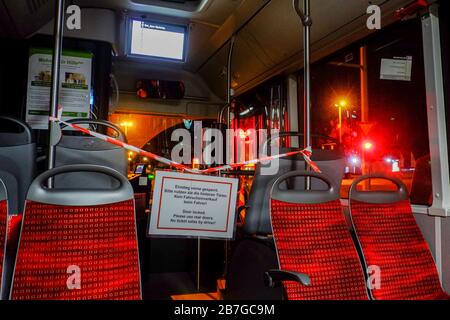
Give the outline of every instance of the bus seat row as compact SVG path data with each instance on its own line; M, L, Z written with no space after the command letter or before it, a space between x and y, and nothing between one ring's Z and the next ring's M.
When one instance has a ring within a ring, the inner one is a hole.
M35 138L32 129L26 123L14 118L6 116L0 116L0 178L6 186L8 193L8 211L10 215L18 215L22 213L28 188L35 176L36 168L36 147Z
M250 197L259 194L259 203L267 202L256 211L252 206L261 205L251 201L244 228L248 236L236 249L228 271L232 278L227 280L227 296L232 298L267 299L278 297L283 294L289 299L449 299L442 288L431 253L414 219L405 186L398 179L382 176L362 177L353 183L350 193L350 210L356 242L352 237L342 211L339 192L344 164L335 152L317 152L315 158L325 174L315 174L298 170L304 168L304 160L298 157L280 160L281 169L277 176L263 176L258 168ZM7 249L8 229L14 222L8 218L11 188L16 192L19 179L10 179L13 165L2 166L0 179L2 187L0 191L0 248L1 294L12 299L141 299L141 291L139 257L135 208L133 191L124 174L108 167L89 164L68 165L68 162L37 177L27 189L19 243L12 282L8 276L8 259L11 255ZM398 188L395 192L361 192L355 187L367 178L384 178L394 182ZM62 144L69 154L78 149L95 145L96 141L85 144L80 139L71 137ZM366 283L371 265L380 269L381 287L367 289ZM88 179L78 186L66 185L60 177L75 179L80 173ZM49 178L55 178L55 188L45 187ZM100 184L91 184L87 181L94 176ZM88 153L78 161L92 161ZM308 179L313 190L306 190L305 184ZM234 290L240 291L237 295L229 294ZM11 140L0 140L3 145Z
M398 178L377 174L373 174L356 179L351 187L349 199L350 216L358 241L358 245L363 253L365 266L377 266L381 273L381 280L379 289L372 286L371 294L374 299L385 300L413 299L432 300L449 299L449 296L442 288L434 259L417 223L413 214L406 186ZM397 191L380 191L366 192L358 190L357 186L370 179L382 179L392 182L396 187Z
M273 184L269 198L272 238L246 240L241 243L232 259L232 265L241 264L241 270L246 273L240 275L239 279L246 277L257 287L264 283L268 288L264 293L268 298L282 297L295 300L366 300L370 299L385 300L449 300L449 296L442 288L432 255L415 221L404 184L397 179L381 175L364 176L354 181L350 194L350 212L356 237L354 241L344 216L340 201L339 187L324 175L301 171L285 173ZM327 183L327 188L308 190L285 189L283 185L286 181L306 176ZM373 192L361 191L356 188L363 181L374 178L387 179L397 185L397 191ZM246 288L237 289L236 283L231 289L235 291L226 293L227 298L261 299L265 298ZM245 258L248 249L260 251L248 253L253 261ZM267 269L261 273L261 265ZM270 288L277 293L270 294ZM269 260L261 263L261 258Z
M91 299L98 300L138 300L142 297L133 190L126 177L111 168L93 165L70 165L52 169L38 176L32 183L27 194L18 249L15 262L11 288L2 282L3 296L9 293L9 298L15 300L87 300ZM105 175L116 180L117 187L108 188L49 188L45 185L49 179L58 175L78 172ZM7 234L5 225L3 235Z
M296 271L306 274L310 279L311 283L304 284L303 282L289 281L285 284L287 298L291 300L341 300L345 299L354 300L367 300L368 298L363 271L341 207L339 189L324 176L300 171L288 173L280 177L273 185L270 199L271 223L276 251L280 270ZM280 186L287 180L296 177L309 177L326 183L328 188L301 192L294 190L283 190ZM274 280L269 270L267 276L273 284Z
M2 116L0 138L0 180L4 181L5 189L1 197L1 214L9 216L0 227L0 236L2 252L2 298L25 299L135 299L141 298L139 268L139 257L136 240L136 222L133 191L126 178L128 164L125 150L93 138L71 134L70 130L66 130L57 146L56 161L57 168L41 175L31 184L35 175L36 149L32 130L28 125L17 119ZM71 120L77 124L86 124L105 127L114 130L118 139L127 140L120 129L107 122L92 120ZM44 181L50 176L54 177L55 189L46 189ZM81 276L81 289L77 289L78 270ZM123 202L116 202L126 196ZM20 231L20 244L18 249L19 235ZM69 164L77 164L76 168Z
M11 243L17 238L23 210L28 189L36 174L36 144L33 131L28 124L18 119L7 116L0 116L0 177L5 183L8 194L10 228L11 234L9 238ZM74 164L87 164L102 165L112 168L126 176L128 163L126 151L123 149L95 138L87 136L74 135L72 130L65 130L56 148L55 167ZM114 184L115 180L104 175L80 173L76 175L69 173L55 177L55 185L61 188L74 187L108 187ZM126 142L126 137L118 127L107 121L87 119L73 119L68 122L80 125L94 126L98 129L110 129L117 139ZM61 129L65 129L66 125L61 125Z
M18 119L7 116L0 116L0 177L6 185L9 195L9 215L20 215L23 211L25 197L29 187L36 174L36 144L33 131L28 124ZM112 168L126 176L128 171L127 153L124 149L93 137L73 134L73 130L66 129L56 147L55 167L74 164L88 164L101 165ZM107 187L115 183L115 180L105 176L93 174L79 174L75 175L68 173L55 178L55 185L62 188L73 187L84 187L88 185L92 187ZM97 130L111 130L117 139L126 143L126 138L120 128L107 121L87 119L73 119L68 121L73 124L95 126ZM61 125L61 129L65 129L65 125Z
M3 260L2 261L3 268L2 279L2 289L0 294L0 298L5 298L5 292L9 292L9 288L13 265L17 248L17 244L22 215L24 208L26 195L28 188L35 176L36 168L36 147L35 138L32 129L24 122L12 117L4 116L0 116L0 179L2 183L5 195L4 201L7 205L4 212L7 212L6 233L2 239L7 239L2 245Z
M56 148L55 165L56 167L75 164L89 164L105 166L116 170L126 176L128 172L128 157L125 149L94 137L83 135L70 135L71 130L65 130ZM116 180L108 176L94 173L68 173L55 178L55 187L71 187L82 188L89 184L90 188L115 186ZM74 119L67 121L73 124L95 126L96 131L106 130L110 130L112 135L117 139L123 142L127 142L125 134L115 125L107 121L88 119ZM61 130L67 127L63 124L61 124Z
M261 276L267 270L276 267L277 263L273 241L269 199L272 187L276 180L288 172L306 169L306 163L302 155L280 158L278 162L279 170L274 174L268 175L264 172L271 164L257 164L255 174L249 195L243 227L243 236L235 246L232 258L228 266L225 297L234 300L246 299L265 300L279 299L283 292L280 287L273 289L264 285ZM317 135L313 135L313 153L312 158L326 176L333 181L333 185L341 185L345 167L344 156L342 151L335 140L329 137ZM263 145L264 152L268 154L283 153L294 151L299 148L287 147L282 147L274 151L271 147L276 139L282 139L296 137L301 141L304 137L302 133L294 132L283 132L275 135ZM306 182L305 176L291 179L287 179L280 184L280 188L301 191L305 190ZM317 147L324 140L328 142L333 140L337 147L332 150L322 150ZM327 184L319 179L310 180L312 188L317 189L327 188Z
M288 172L305 169L306 164L302 155L297 155L278 159L278 167L275 174L265 174L264 171L270 172L269 168L272 164L256 164L256 170L249 195L245 219L244 230L246 234L253 235L253 234L264 235L270 234L272 229L270 224L269 205L268 201L261 201L261 199L268 199L272 185L279 177ZM328 150L314 149L312 158L325 174L332 179L336 185L340 185L344 174L345 163L343 159L343 154L339 147L333 150ZM264 154L282 154L298 150L298 148L288 147L280 147L276 153L271 150L271 145L278 139L297 137L303 139L304 134L295 132L283 132L273 136L266 141L263 146ZM300 178L290 181L285 181L283 187L292 189L301 190L305 190L305 180ZM319 181L312 181L312 188L324 187L323 182ZM335 140L329 137L318 135L313 135L313 140L325 139L328 140Z

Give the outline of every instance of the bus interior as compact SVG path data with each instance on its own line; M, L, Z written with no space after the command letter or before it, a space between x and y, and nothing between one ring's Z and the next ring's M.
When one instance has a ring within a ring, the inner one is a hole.
M0 0L0 300L450 300L450 174L449 170L450 8L446 0Z

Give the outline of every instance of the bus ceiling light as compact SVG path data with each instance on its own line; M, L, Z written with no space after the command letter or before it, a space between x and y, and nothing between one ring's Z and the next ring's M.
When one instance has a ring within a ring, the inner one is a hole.
M121 122L120 125L120 126L125 127L133 127L133 122L129 121L123 121L125 122Z

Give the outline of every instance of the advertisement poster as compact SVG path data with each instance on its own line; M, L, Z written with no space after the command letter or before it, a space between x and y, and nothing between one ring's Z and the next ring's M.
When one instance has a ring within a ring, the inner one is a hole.
M74 118L89 118L91 83L92 61L92 53L69 51L63 51L61 58L59 103L63 108L63 119L66 120ZM26 112L26 122L34 129L47 129L49 112L50 101L52 60L52 51L48 49L42 49L32 48L30 51L28 75Z
M234 179L211 176L204 176L171 172L157 171L155 180L152 209L148 235L159 236L194 237L224 239L232 239L234 235L236 201L237 195L238 180Z

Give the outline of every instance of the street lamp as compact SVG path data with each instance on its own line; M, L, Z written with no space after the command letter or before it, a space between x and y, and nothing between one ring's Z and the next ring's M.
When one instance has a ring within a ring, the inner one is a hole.
M335 107L337 107L339 111L339 141L342 145L342 109L346 107L348 103L347 102L346 100L342 100L337 103L336 102Z
M373 148L374 147L372 142L370 141L366 141L363 143L363 147L365 151L371 151Z

